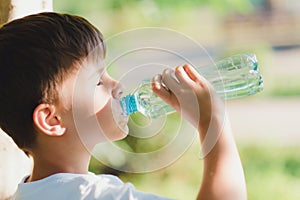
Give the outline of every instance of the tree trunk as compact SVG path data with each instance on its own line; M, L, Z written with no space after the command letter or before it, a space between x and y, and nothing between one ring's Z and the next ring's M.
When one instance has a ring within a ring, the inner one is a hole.
M1 0L0 5L0 26L9 21L14 19L23 17L27 15L45 11L52 11L53 9L53 4L52 0Z
M8 199L15 193L18 184L25 176L30 174L32 169L33 164L31 159L27 157L23 151L19 149L10 137L0 129L0 199ZM52 0L0 0L0 27L4 24L11 20L22 17L27 15L44 11L52 11Z
M17 188L18 183L27 175L30 174L32 167L32 161L25 154L22 150L20 150L10 137L0 129L0 186L0 199L9 199L13 195Z
M1 26L9 20L10 12L12 9L11 0L1 0L0 7L0 26Z

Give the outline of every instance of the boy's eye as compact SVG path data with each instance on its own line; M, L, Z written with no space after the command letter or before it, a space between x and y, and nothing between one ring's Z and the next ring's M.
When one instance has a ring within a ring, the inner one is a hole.
M100 86L104 84L104 81L102 80L105 80L105 76L106 76L105 72L101 72L100 75L99 77L98 75L99 79L97 85L98 86Z
M103 81L100 79L97 84L97 86L99 86L103 85Z

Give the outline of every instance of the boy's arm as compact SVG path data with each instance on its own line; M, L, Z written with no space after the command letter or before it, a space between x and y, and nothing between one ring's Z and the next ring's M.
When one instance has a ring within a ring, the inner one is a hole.
M176 110L180 113L198 129L199 134L202 145L202 153L204 161L204 170L203 179L197 199L206 199L213 200L218 199L241 200L246 199L246 189L243 171L239 156L232 134L229 122L227 118L223 103L217 96L211 88L210 84L191 67L187 65L181 67L177 67L175 71L170 69L165 70L162 75L158 75L153 78L153 91ZM162 85L166 85L167 89Z
M212 146L213 141L209 141L210 144L204 146L203 148L208 148L209 150L203 149L203 152L207 153L204 158L204 171L202 183L198 196L197 200L204 199L217 199L240 200L247 199L246 194L246 188L243 171L238 152L231 132L229 123L227 121L225 126L222 131L221 129L215 131L220 131L219 137L215 144ZM209 131L208 130L207 134L216 134Z

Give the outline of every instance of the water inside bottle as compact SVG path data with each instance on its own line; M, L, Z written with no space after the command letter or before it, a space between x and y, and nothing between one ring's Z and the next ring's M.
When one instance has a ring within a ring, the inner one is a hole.
M196 70L208 80L212 85L219 96L224 99L229 99L240 98L240 97L253 95L263 90L263 82L262 75L259 73L257 60L255 54L238 54L221 60L216 63L217 69L211 66L207 66L196 68ZM153 93L150 80L145 80L134 92L120 99L120 103L124 113L130 115L131 113L140 112L144 115L153 118L159 117L174 111L171 107Z

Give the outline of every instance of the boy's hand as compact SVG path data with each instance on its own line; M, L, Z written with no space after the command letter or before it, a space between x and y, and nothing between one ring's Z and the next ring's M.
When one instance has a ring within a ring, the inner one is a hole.
M204 171L202 183L198 195L197 199L209 199L213 200L228 199L246 199L247 194L246 189L243 170L230 128L226 115L223 102L218 98L211 85L201 76L197 73L195 69L188 65L182 67L178 67L174 70L170 69L166 69L161 75L156 75L153 79L153 91L167 103L177 110L199 130L200 136L202 143L202 155L204 159Z
M171 69L165 69L161 75L157 75L153 78L153 82L152 87L154 92L167 103L173 107L176 111L180 113L197 128L201 130L206 132L210 122L212 118L217 116L218 106L219 99L212 88L212 86L201 76L198 73L194 68L188 65L185 65L181 67L177 67L175 70Z
M152 87L154 92L166 102L179 112L196 127L199 131L202 144L202 155L204 159L204 163L203 178L197 199L209 199L213 200L228 199L246 199L247 195L243 171L235 143L231 132L230 125L227 119L223 103L213 90L211 85L201 76L197 73L195 69L188 65L182 67L178 67L174 70L170 69L166 69L161 75L156 75L153 79L153 83Z

